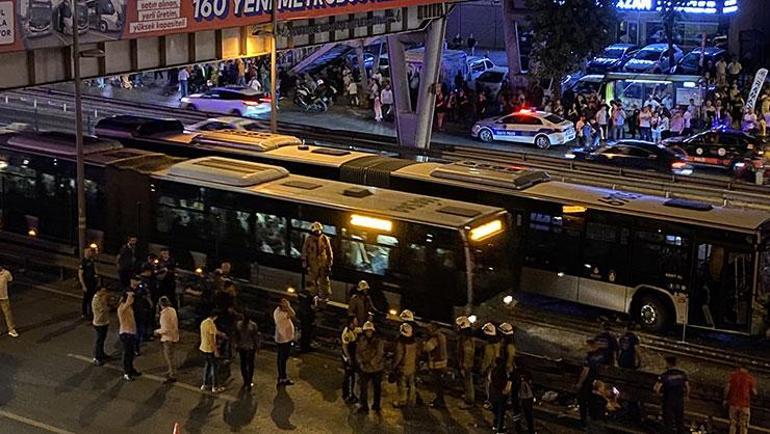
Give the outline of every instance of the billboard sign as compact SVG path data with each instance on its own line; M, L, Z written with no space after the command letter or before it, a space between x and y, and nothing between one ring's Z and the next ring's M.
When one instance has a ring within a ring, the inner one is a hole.
M273 0L0 0L0 53L41 48L59 47L71 44L72 31L78 31L83 44L114 40L127 39L256 25L270 23ZM344 15L441 2L441 0L276 0L280 21L316 18L334 15ZM78 1L78 17L72 17L72 1Z

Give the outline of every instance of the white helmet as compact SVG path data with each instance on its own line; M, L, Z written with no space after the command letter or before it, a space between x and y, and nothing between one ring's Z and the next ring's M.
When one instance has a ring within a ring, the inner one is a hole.
M368 283L364 280L360 280L357 286L357 290L360 291L365 291L369 289L370 288Z
M318 79L316 83L319 87L320 86L324 84L324 81L322 79Z
M401 321L408 322L413 322L414 320L414 315L412 311L408 309L404 309L400 314L399 317Z
M310 231L313 232L317 232L319 233L323 231L323 225L319 222L313 222L310 227Z
M483 331L484 335L491 336L496 336L496 327L491 322L487 322L482 328L482 333Z
M455 323L458 329L463 330L471 327L472 325L470 321L467 316L460 316L456 318Z
M375 329L374 324L370 321L366 321L368 322L365 322L362 328L363 331L372 330L370 331L375 331Z
M402 336L407 337L412 337L413 331L413 329L411 325L407 323L405 323L400 326L399 331Z
M513 335L514 330L512 325L511 324L507 322L502 322L498 327L501 333L504 335L508 336Z

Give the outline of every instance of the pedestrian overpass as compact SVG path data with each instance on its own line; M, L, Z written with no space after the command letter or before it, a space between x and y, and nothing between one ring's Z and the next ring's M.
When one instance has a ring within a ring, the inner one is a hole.
M98 14L91 5L101 3L79 0L78 7L81 18L78 27L81 51L101 54L81 57L81 74L83 78L115 75L268 53L271 47L271 0L101 0L113 5L113 14ZM387 0L374 2L355 0L278 0L277 46L279 50L305 47L419 30L446 14L449 4L432 0ZM60 18L69 6L64 0L13 0L0 3L0 90L73 80L72 19Z
M396 126L400 144L426 148L430 141L436 89L444 40L446 16L455 0L93 0L4 0L0 4L0 90L12 89L73 80L78 62L81 79L125 74L239 57L257 56L271 52L274 36L276 50L292 49L358 40L361 46L369 39L387 37L396 112ZM416 42L425 46L417 103L413 106L409 96L406 62L404 56L405 47ZM76 32L79 40L79 56L73 56L72 41ZM271 1L279 1L274 12ZM76 13L70 10L74 2Z

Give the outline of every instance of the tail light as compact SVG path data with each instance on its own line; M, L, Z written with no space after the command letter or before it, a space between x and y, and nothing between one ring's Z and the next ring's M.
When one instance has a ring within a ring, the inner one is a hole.
M243 101L243 104L247 106L258 106L260 103L261 102L251 101Z

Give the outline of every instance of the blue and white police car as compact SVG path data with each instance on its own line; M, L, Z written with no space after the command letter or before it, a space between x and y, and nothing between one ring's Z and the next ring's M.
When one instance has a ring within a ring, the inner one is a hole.
M482 120L476 123L471 130L471 136L485 142L491 142L497 140L518 143L533 144L540 149L547 149L554 145L563 145L575 139L576 133L573 122L568 121L557 115L541 111L527 110L522 110L514 113Z

